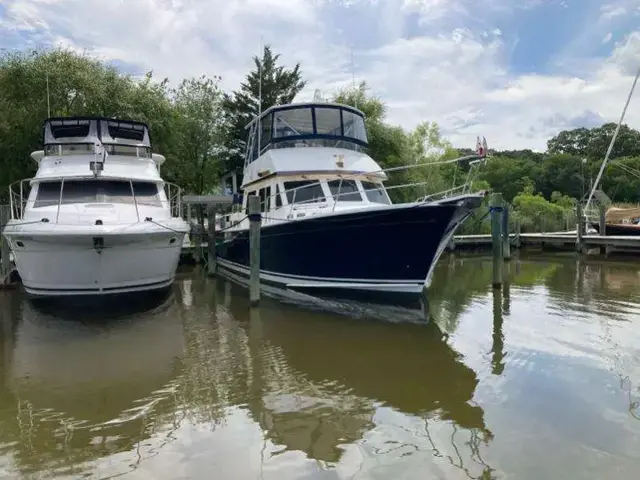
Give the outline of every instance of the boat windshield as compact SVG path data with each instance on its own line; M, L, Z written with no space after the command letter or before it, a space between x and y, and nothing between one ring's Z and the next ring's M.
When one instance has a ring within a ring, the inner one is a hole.
M105 203L134 204L134 195L136 204L158 207L162 206L158 185L150 182L110 180L65 180L63 184L59 181L39 183L34 208L58 205L58 201L63 205L93 203Z
M328 147L341 148L359 151L367 146L367 138L363 115L355 109L345 106L326 104L304 104L300 106L288 105L274 109L251 125L246 155L249 163L253 161L262 153L270 149L304 147Z

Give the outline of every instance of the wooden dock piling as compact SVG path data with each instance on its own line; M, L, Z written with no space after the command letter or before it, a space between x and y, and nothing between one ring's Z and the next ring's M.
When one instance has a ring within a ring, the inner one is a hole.
M250 223L250 296L250 302L252 306L258 305L260 298L260 240L261 218L261 212L260 197L251 194L248 198L248 215Z
M202 229L201 224L197 223L192 226L191 231L191 235L194 239L195 246L193 252L193 259L196 264L200 264L202 260Z
M215 228L216 224L215 220L216 208L214 205L210 204L207 209L208 227L208 234L207 245L208 249L207 266L207 271L208 275L212 276L216 274L217 268L216 238Z
M585 232L585 222L583 214L582 205L579 201L576 206L577 223L576 228L576 251L581 254L583 250L583 236Z
M509 220L509 209L508 205L504 201L502 216L502 242L503 256L504 260L510 260L511 256L510 249L510 243Z
M599 218L599 234L602 236L606 236L606 206L603 202L598 202ZM600 254L605 255L607 252L607 246L603 244L600 248Z
M493 257L493 267L492 286L495 288L499 288L502 283L503 252L502 223L501 219L503 208L502 193L493 193L490 200L492 249Z
M8 241L0 235L0 242L1 246L0 253L0 287L9 284L12 270L10 255L11 253ZM10 209L8 205L2 205L0 208L0 234L10 219Z

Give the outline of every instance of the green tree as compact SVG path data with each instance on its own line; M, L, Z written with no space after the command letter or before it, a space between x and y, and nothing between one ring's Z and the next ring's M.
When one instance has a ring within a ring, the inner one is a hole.
M243 157L248 135L246 126L260 111L264 111L272 106L290 103L299 92L305 87L306 83L303 79L299 63L290 69L278 64L280 55L272 52L271 48L267 44L264 48L262 58L253 57L255 68L249 72L239 89L230 94L224 94L223 107L225 112L226 130L224 145L225 149L225 170L242 172L244 161Z
M585 170L581 157L564 154L554 154L547 157L542 164L541 174L539 178L538 188L546 198L551 198L552 192L557 191L576 198L581 198L583 195L583 188L586 190L589 186L586 180L583 185L583 174Z
M499 151L495 156L491 157L481 169L479 174L480 178L487 181L493 190L502 193L507 201L511 201L516 196L531 182L535 185L540 184L540 180L544 166L526 158L503 157Z
M41 148L42 123L48 117L47 98L47 82L48 78L51 116L90 115L133 119L148 122L155 151L165 153L170 142L172 107L167 95L166 81L158 83L153 81L150 73L141 81L136 81L129 76L120 74L115 68L84 55L64 50L36 50L17 53L7 53L0 55L0 156L2 163L0 170L0 196L5 196L8 183L34 175L36 164L29 159L30 152Z
M209 78L203 77L183 80L179 86L172 91L174 108L174 125L172 153L179 161L168 166L168 171L175 180L185 191L195 194L210 194L217 187L221 171L220 159L223 152L222 145L224 138L224 123L222 107L223 94L218 84L220 77Z
M588 129L583 127L571 130L562 131L547 142L548 152L552 154L564 154L603 160L617 125L613 123L606 123L599 127ZM640 155L640 132L622 124L610 157L611 159L621 157Z

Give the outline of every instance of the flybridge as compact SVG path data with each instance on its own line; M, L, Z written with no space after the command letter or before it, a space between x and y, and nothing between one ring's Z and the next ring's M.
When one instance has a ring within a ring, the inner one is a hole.
M108 176L125 177L156 178L165 159L162 155L152 153L148 126L141 122L100 117L58 117L45 120L43 127L43 137L44 149L30 154L39 166L37 177L82 176L88 161L89 169L95 177L104 172ZM107 163L112 165L105 170Z
M130 120L123 120L100 117L68 117L64 118L49 118L44 122L43 129L44 156L63 156L95 154L98 145L108 155L128 156L142 158L152 158L151 145L148 126L144 123Z
M50 118L45 121L43 127L43 141L46 151L48 146L52 150L62 150L56 147L63 145L94 145L98 141L108 147L109 145L116 146L145 148L150 152L151 146L148 126L141 122L105 118L101 117L68 117L66 118ZM133 149L119 149L114 149L132 153Z

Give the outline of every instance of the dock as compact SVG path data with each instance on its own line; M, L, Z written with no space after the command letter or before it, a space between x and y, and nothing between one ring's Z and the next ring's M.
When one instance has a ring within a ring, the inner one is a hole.
M509 242L513 248L523 248L530 247L543 249L547 248L571 250L576 250L578 242L577 231L567 232L533 233L510 233ZM585 251L597 249L606 254L617 252L636 253L640 254L640 236L607 236L590 234L581 236L582 247ZM465 235L455 236L448 246L449 252L459 249L480 250L490 250L492 246L492 238L490 234L481 234L479 235Z

